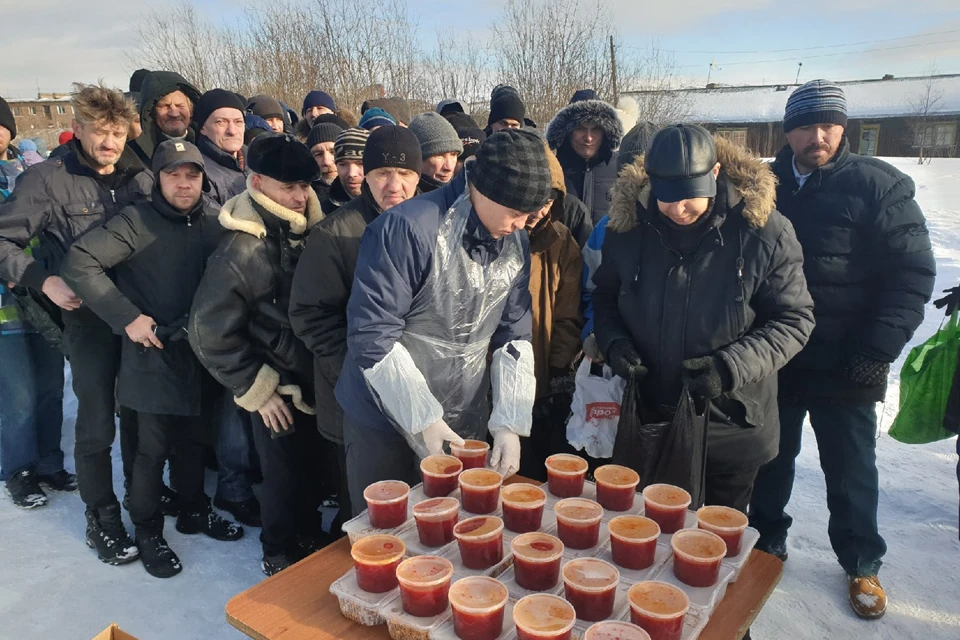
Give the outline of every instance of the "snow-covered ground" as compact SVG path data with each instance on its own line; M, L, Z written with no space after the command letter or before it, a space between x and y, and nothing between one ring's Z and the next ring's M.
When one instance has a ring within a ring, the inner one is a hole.
M901 445L885 435L897 408L897 380L892 381L877 447L881 481L880 525L889 547L881 577L890 597L889 612L881 621L866 623L855 618L846 602L846 581L828 544L824 485L813 432L807 426L790 513L796 518L790 537L790 556L781 583L753 626L754 639L820 640L841 638L951 640L960 639L960 545L958 541L955 439L921 447ZM0 640L64 639L89 640L112 621L143 640L190 640L235 639L243 636L225 623L224 606L232 596L260 581L258 530L249 528L243 541L222 544L203 537L180 535L167 518L166 537L183 562L183 573L169 581L150 578L139 563L121 567L103 566L83 543L83 506L77 494L53 494L49 507L29 513L14 508L5 497L0 500ZM960 283L960 160L939 160L922 167L907 158L890 160L917 180L917 198L926 214L938 257L938 290ZM76 401L68 385L64 429L64 449L71 469ZM913 343L920 343L935 331L943 315L931 308ZM122 491L118 447L114 448L115 490ZM212 495L214 477L208 473L208 493Z

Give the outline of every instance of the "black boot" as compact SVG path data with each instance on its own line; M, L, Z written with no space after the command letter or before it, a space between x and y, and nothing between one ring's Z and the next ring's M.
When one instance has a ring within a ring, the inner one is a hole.
M55 491L71 492L77 490L77 484L76 475L68 472L62 469L52 474L42 474L37 476L38 482Z
M219 497L215 497L213 505L219 509L229 512L236 520L245 525L249 526L258 527L262 526L259 501L254 497L244 501L236 502L226 500Z
M331 541L331 537L321 531L318 536L296 535L292 542L288 545L287 554L290 561L295 563L326 547Z
M243 528L219 516L207 503L204 508L198 511L191 512L181 509L176 524L177 531L184 534L190 534L203 533L212 538L223 541L232 541L239 540L244 534Z
M169 578L178 574L183 570L179 559L169 546L160 533L142 535L138 534L136 543L140 553L140 558L147 572L151 575L158 578Z
M169 517L176 517L179 515L179 511L176 492L164 483L161 488L161 493L160 508L163 515Z
M288 558L286 554L282 553L277 555L271 556L263 555L261 567L263 572L268 576L272 576L281 571L286 569L291 566L291 562Z
M107 507L97 510L87 509L85 514L87 519L86 536L86 542L89 547L97 550L98 556L102 562L112 565L122 565L136 561L139 556L137 548L125 529L120 516L120 505L115 503Z
M48 503L48 499L39 484L37 477L31 469L25 469L13 475L6 483L6 491L10 496L15 506L25 509L31 509L44 506Z

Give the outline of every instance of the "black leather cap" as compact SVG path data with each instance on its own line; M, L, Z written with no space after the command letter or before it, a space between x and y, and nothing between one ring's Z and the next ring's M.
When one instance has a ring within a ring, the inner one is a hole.
M704 197L713 198L717 193L716 179L711 171L717 162L716 149L712 135L700 125L677 124L660 130L654 137L645 156L645 168L649 176L654 196L661 202L676 202L687 199Z

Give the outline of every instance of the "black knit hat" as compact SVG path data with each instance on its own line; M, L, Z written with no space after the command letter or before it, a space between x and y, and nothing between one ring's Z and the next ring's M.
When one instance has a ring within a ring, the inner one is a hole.
M247 155L247 163L251 171L285 183L310 183L320 178L319 168L310 151L305 145L290 134L273 133L260 135L250 144Z
M474 156L479 147L486 139L486 133L481 129L477 127L465 127L457 129L457 134L460 138L463 147L463 151L458 158L458 162L463 162L468 158Z
M251 113L265 119L270 118L284 118L284 109L278 100L266 95L258 95L249 99L247 105L246 110Z
M10 133L12 139L16 138L17 134L16 122L8 103L0 96L0 125L7 129Z
M492 100L488 123L491 124L498 122L504 119L513 119L523 124L526 111L524 104L518 95L511 93L502 93Z
M242 115L245 111L244 102L238 94L222 89L217 88L208 91L201 96L195 107L194 119L198 126L202 128L211 114L218 109L223 108L232 108L238 110Z
M306 144L308 149L311 149L318 144L329 142L335 142L338 136L344 129L331 122L321 122L313 126L308 134Z
M632 164L637 156L644 155L658 129L656 125L649 121L640 121L622 138L620 145L617 158L618 170L628 164Z
M417 137L409 129L395 125L386 125L378 128L370 134L364 149L363 164L365 175L378 168L391 167L409 169L419 174L422 169L422 161L421 146Z
M480 128L479 125L473 117L468 114L457 112L444 114L444 117L458 130L462 128Z
M343 129L347 129L351 127L344 119L337 115L332 113L330 114L323 114L314 118L312 125L314 126L321 123L331 123L336 125Z
M552 197L552 177L544 141L536 135L523 130L509 129L497 133L489 137L479 147L467 173L471 183L483 195L502 206L525 213L539 211Z

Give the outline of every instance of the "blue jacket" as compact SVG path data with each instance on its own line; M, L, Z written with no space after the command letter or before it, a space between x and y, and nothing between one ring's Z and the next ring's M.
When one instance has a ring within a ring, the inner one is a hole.
M593 292L595 288L593 277L600 265L601 261L602 248L606 233L606 228L609 221L609 216L604 216L596 225L582 251L583 265L581 303L583 316L585 321L584 328L582 332L582 339L585 340L594 330Z
M377 431L389 431L394 429L378 407L362 374L385 357L402 335L405 325L404 319L415 297L430 274L441 220L465 188L466 180L463 173L444 187L400 204L385 212L369 225L363 235L351 294L347 308L347 355L336 389L337 400L351 419ZM532 340L532 316L529 286L529 241L525 232L520 232L525 264L510 293L498 328L491 341L491 349L498 349L512 340ZM463 239L463 247L475 262L484 266L496 259L504 247L505 239L494 240L473 211Z

